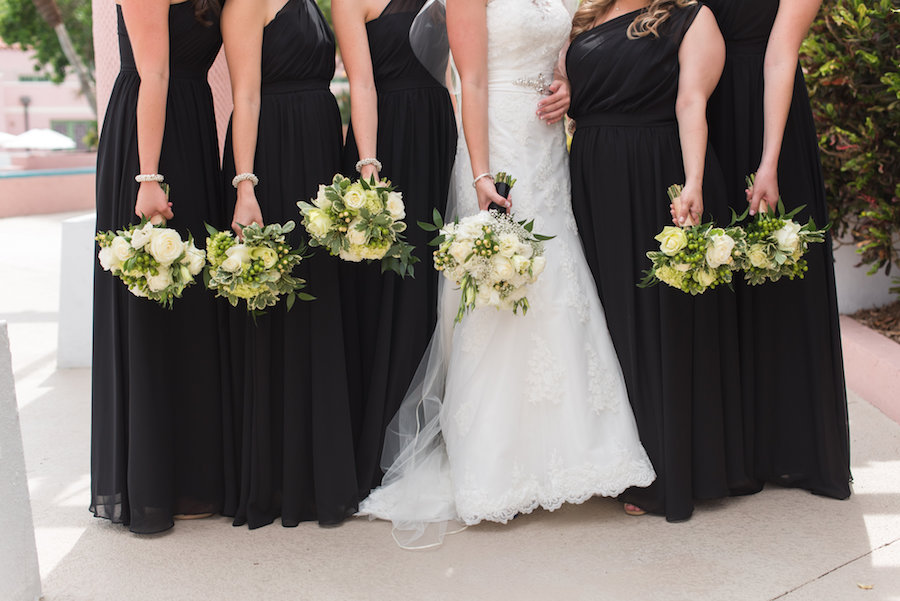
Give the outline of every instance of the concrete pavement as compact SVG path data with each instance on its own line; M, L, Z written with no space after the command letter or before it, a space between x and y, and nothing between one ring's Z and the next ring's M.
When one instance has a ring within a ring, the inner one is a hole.
M60 216L0 219L0 319L8 320L45 601L166 600L427 600L560 599L614 601L636 600L821 601L900 601L900 426L854 393L850 405L855 496L846 501L834 501L796 490L769 488L757 495L701 504L690 522L672 525L657 517L628 518L614 501L597 499L552 513L537 512L505 526L486 524L449 537L442 548L415 552L399 550L390 536L390 524L357 519L330 530L306 523L292 530L276 525L253 531L232 527L226 517L179 523L169 533L141 538L88 513L90 404L89 370L56 370Z

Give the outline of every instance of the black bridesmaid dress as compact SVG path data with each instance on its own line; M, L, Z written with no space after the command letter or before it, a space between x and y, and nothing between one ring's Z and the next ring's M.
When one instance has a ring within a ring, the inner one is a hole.
M132 296L122 284L95 264L92 393L92 510L96 516L127 524L135 533L155 533L172 527L174 514L217 512L222 508L223 489L220 363L217 356L223 316L220 306L199 282L187 289L170 312L152 302ZM206 75L222 45L217 16L208 13L203 24L195 18L192 1L169 7L170 73L165 126L158 169L171 186L174 218L167 223L186 237L189 231L201 247L205 236L204 222L222 223L221 177L213 102ZM97 230L115 230L138 221L133 212L139 185L133 179L140 172L137 142L136 104L140 82L122 14L118 7L118 23L121 69L112 91L99 144L97 172Z
M378 99L377 158L385 165L380 177L388 179L403 193L408 228L405 234L420 261L415 267L415 278L402 279L393 272L381 274L380 263L342 264L343 279L355 292L344 296L346 313L355 315L356 328L348 328L348 348L358 349L361 368L361 404L354 411L357 446L356 457L361 496L380 485L383 474L380 465L385 430L404 397L435 326L438 295L438 275L431 265L431 249L427 244L433 236L416 225L417 221L431 221L435 207L444 215L457 141L456 122L448 90L426 70L413 53L409 40L410 25L426 0L391 0L380 15L366 25ZM350 177L356 177L355 165L359 158L351 123L347 136L343 170Z
M786 280L755 287L737 283L740 323L740 345L744 401L753 416L753 436L747 440L746 451L754 458L755 476L762 481L805 489L842 500L850 495L850 477L848 417L831 241L830 235L823 244L812 245L807 256L809 270L803 280ZM724 74L709 104L710 139L720 159L725 177L729 202L739 213L747 208L744 178L757 169L762 155L764 122L763 107L764 72L763 65L767 42L778 8L779 0L711 0L707 3L716 15L726 40L727 56ZM828 222L824 183L816 133L803 74L798 64L793 95L778 166L779 189L788 209L805 204L797 219L803 222L811 218L820 226Z
M733 344L737 329L734 295L724 288L693 297L663 285L645 289L635 287L650 264L645 253L657 246L654 237L670 220L667 186L685 181L675 110L681 41L701 7L674 8L671 18L660 26L660 38L627 39L626 32L638 11L612 19L574 38L565 60L573 92L569 114L577 123L571 149L573 209L589 262L606 312L608 325L623 371L642 442L656 470L658 479L648 488L627 490L622 499L676 522L691 517L694 499L711 499L753 490L743 446L744 419L741 413L738 357ZM705 217L727 222L727 211L714 156L708 152L704 183Z
M294 272L308 281L307 291L317 298L311 302L297 302L289 312L283 302L254 320L241 304L232 312L231 371L234 396L226 410L226 515L234 516L234 524L255 528L272 523L279 515L284 526L296 526L302 521L318 520L323 525L337 524L356 512L358 500L342 318L338 260L319 250L314 257L303 261ZM304 238L296 201L314 197L320 183L328 183L340 169L342 136L339 109L329 87L335 66L335 42L329 26L313 0L289 0L264 30L262 46L261 100L254 170L259 179L256 194L265 223L283 223L292 219L298 226L289 238L294 246ZM237 195L230 183L235 174L230 126L222 165L231 212Z

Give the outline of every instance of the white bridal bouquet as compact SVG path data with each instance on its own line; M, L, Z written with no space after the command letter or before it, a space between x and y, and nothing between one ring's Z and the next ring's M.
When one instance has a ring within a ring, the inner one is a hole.
M806 206L803 205L786 214L782 199L779 198L776 212L758 212L745 227L746 233L746 250L740 262L740 267L745 273L745 280L752 285L756 285L786 277L792 280L796 277L803 278L808 267L804 258L810 243L823 242L829 226L818 230L813 220L802 226L792 219ZM747 187L752 188L756 174L747 177ZM747 217L746 211L739 219Z
M645 276L638 286L644 288L661 282L692 295L701 294L722 284L731 284L732 272L739 268L743 254L745 234L741 228L732 224L726 228L715 227L713 222L683 227L667 226L654 238L660 243L659 251L648 251L647 256L652 262L651 269L645 272ZM676 205L683 189L682 185L673 185L668 188L669 199Z
M302 223L310 237L310 247L323 246L332 255L351 262L382 260L382 272L392 270L402 277L413 275L413 266L418 260L412 253L413 247L405 241L402 232L406 230L404 219L406 215L402 195L386 180L379 181L361 179L355 182L337 173L330 186L320 185L317 196L309 202L301 201L297 203L303 218Z
M484 211L447 224L435 209L433 224L419 222L420 227L428 231L438 231L439 235L431 243L439 248L433 252L434 267L446 278L460 287L462 294L455 322L459 323L468 311L477 307L489 306L518 313L519 308L524 315L530 306L526 297L529 285L535 282L546 267L543 242L553 237L533 233L534 221L515 221L510 215L492 210Z
M144 218L140 224L130 226L125 230L100 232L95 237L100 247L98 257L103 269L110 272L124 282L132 294L159 302L164 307L171 308L175 298L181 297L183 290L194 282L194 278L203 268L205 261L205 251L195 248L192 236L185 242L176 230L167 228L162 224L154 225Z
M304 257L305 248L293 249L284 237L296 227L292 220L283 225L273 224L262 227L257 224L252 224L243 228L243 241L239 241L232 232L220 232L208 225L207 252L208 266L205 273L207 287L216 291L216 296L224 297L235 307L241 299L246 301L248 311L258 314L268 307L275 305L281 296L286 296L287 310L291 308L296 300L315 300L309 294L298 292L306 286L305 280L291 275L292 270Z

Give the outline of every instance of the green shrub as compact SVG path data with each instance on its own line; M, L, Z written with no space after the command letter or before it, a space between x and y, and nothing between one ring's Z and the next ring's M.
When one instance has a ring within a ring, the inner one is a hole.
M870 274L882 269L890 273L892 263L900 268L900 249L897 242L900 231L900 93L900 9L894 8L892 0L827 0L801 49L801 62L806 73L822 156L831 217L837 236L851 237L857 244L862 263L870 266Z

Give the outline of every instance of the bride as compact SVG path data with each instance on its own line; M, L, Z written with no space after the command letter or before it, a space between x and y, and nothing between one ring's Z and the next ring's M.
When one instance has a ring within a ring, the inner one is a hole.
M568 106L568 84L554 72L559 53L570 32L570 15L562 0L448 0L446 8L448 37L461 80L463 130L458 147L449 218L473 214L495 203L509 207L511 203L496 193L489 174L502 170L518 179L511 198L517 218L536 219L536 230L556 237L546 244L547 269L528 292L530 311L524 316L480 307L453 328L460 292L444 285L435 334L400 410L388 428L383 458L384 482L361 505L359 514L393 521L395 538L402 547L419 548L441 543L443 534L485 521L504 522L540 507L553 511L565 503L581 503L596 495L617 496L630 486L648 486L656 476L640 442L620 369L591 274L584 257L571 208L565 137L561 120Z

